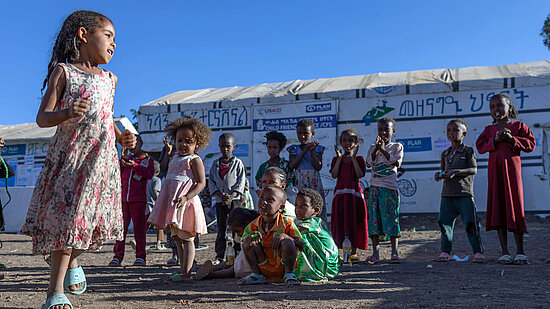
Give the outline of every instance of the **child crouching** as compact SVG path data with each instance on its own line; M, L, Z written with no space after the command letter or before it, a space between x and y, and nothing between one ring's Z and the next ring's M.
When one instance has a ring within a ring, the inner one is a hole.
M249 224L244 230L242 248L248 262L252 270L252 274L240 280L238 284L257 284L266 283L268 279L275 280L279 280L283 279L286 285L299 285L300 283L294 273L298 253L303 247L301 240L301 234L291 219L282 215L279 210L284 209L286 198L286 192L280 187L273 185L266 185L261 192L258 203L258 208L260 216Z
M298 228L302 235L303 248L298 255L298 266L294 272L298 279L302 281L325 281L333 278L338 274L340 263L337 247L328 229L321 218L316 216L322 211L323 205L323 198L316 190L305 188L298 192L295 202L297 218L302 221L298 224Z

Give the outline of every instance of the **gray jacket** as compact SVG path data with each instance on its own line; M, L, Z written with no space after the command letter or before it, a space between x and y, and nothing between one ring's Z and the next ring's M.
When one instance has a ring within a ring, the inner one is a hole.
M233 157L230 163L229 169L223 180L219 174L219 162L221 158L217 159L212 165L209 175L209 188L210 192L214 197L214 192L219 191L222 193L230 194L235 191L241 194L233 199L239 201L244 192L246 177L246 171L244 165L241 160L236 157ZM215 196L217 204L218 203L223 201L219 197Z

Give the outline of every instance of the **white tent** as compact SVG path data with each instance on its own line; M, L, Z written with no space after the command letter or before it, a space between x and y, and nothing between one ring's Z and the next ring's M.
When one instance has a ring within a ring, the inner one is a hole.
M6 223L5 228L6 232L18 232L23 225L36 179L43 165L50 142L56 131L56 127L45 128L41 128L35 123L26 123L14 125L0 125L0 137L4 138L6 146L1 148L1 156L5 159L6 163L10 164L17 174L13 177L8 179L8 189L12 198L10 203L6 205L8 198L4 179L0 180L0 199L5 207L3 210ZM133 132L137 132L129 120L125 117L115 118L115 123L121 131L128 129Z
M385 115L397 119L396 140L405 145L404 167L407 171L399 181L403 213L437 212L439 208L439 195L441 184L433 180L433 173L440 168L440 152L449 146L445 133L446 123L453 118L464 118L469 124L469 133L464 142L471 146L486 125L491 124L487 100L495 93L509 93L520 113L521 119L531 127L539 142L542 138L542 129L534 127L534 123L545 123L550 115L550 61L537 62L487 67L474 67L377 74L265 84L247 87L214 88L176 92L142 105L139 109L139 127L145 143L143 148L149 151L161 151L163 131L169 121L185 115L191 115L200 119L212 128L214 135L209 147L201 153L207 166L218 154L216 137L223 131L231 131L237 139L237 155L242 159L252 175L267 157L263 141L265 132L273 129L283 131L292 142L296 142L293 126L299 118L313 118L317 126L316 137L326 148L322 173L324 185L328 188L327 205L330 209L331 193L334 183L328 172L335 142L340 130L352 125L360 132L365 142L360 151L364 155L368 145L374 141L377 128L369 123ZM550 206L545 202L550 196L542 160L548 153L547 144L523 156L526 210L542 212L550 211ZM479 211L485 209L487 155L478 155L479 172L475 179L475 193ZM367 186L370 174L361 181Z

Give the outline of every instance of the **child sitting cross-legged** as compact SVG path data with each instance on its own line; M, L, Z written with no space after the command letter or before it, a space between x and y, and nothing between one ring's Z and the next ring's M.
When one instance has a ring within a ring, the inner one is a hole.
M300 283L294 273L298 251L302 249L301 235L298 229L291 219L282 215L280 212L284 208L286 199L286 192L280 187L273 185L266 185L261 191L258 203L258 208L260 216L249 224L245 229L243 236L242 248L248 262L252 270L252 273L239 281L239 284L257 284L266 283L267 279L274 280L279 280L283 279L286 285L299 285Z
M298 192L295 201L297 219L302 221L297 226L302 235L303 248L298 254L298 266L294 272L300 281L325 281L333 278L338 274L340 262L338 253L338 249L328 229L321 218L317 217L323 207L323 198L316 190L305 188Z

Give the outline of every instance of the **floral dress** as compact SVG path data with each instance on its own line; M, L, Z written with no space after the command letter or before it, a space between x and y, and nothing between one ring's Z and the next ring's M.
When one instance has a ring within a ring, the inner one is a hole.
M64 69L66 78L65 92L56 110L68 108L78 98L90 98L88 109L82 117L67 120L57 126L57 130L50 143L44 164L38 178L31 199L25 223L22 228L21 232L32 237L34 253L48 254L53 250L62 250L68 248L96 251L103 243L111 239L122 240L123 234L121 203L121 185L113 116L113 105L115 89L115 82L113 74L105 70L98 74L91 74L80 70L70 64L62 63L58 65Z

